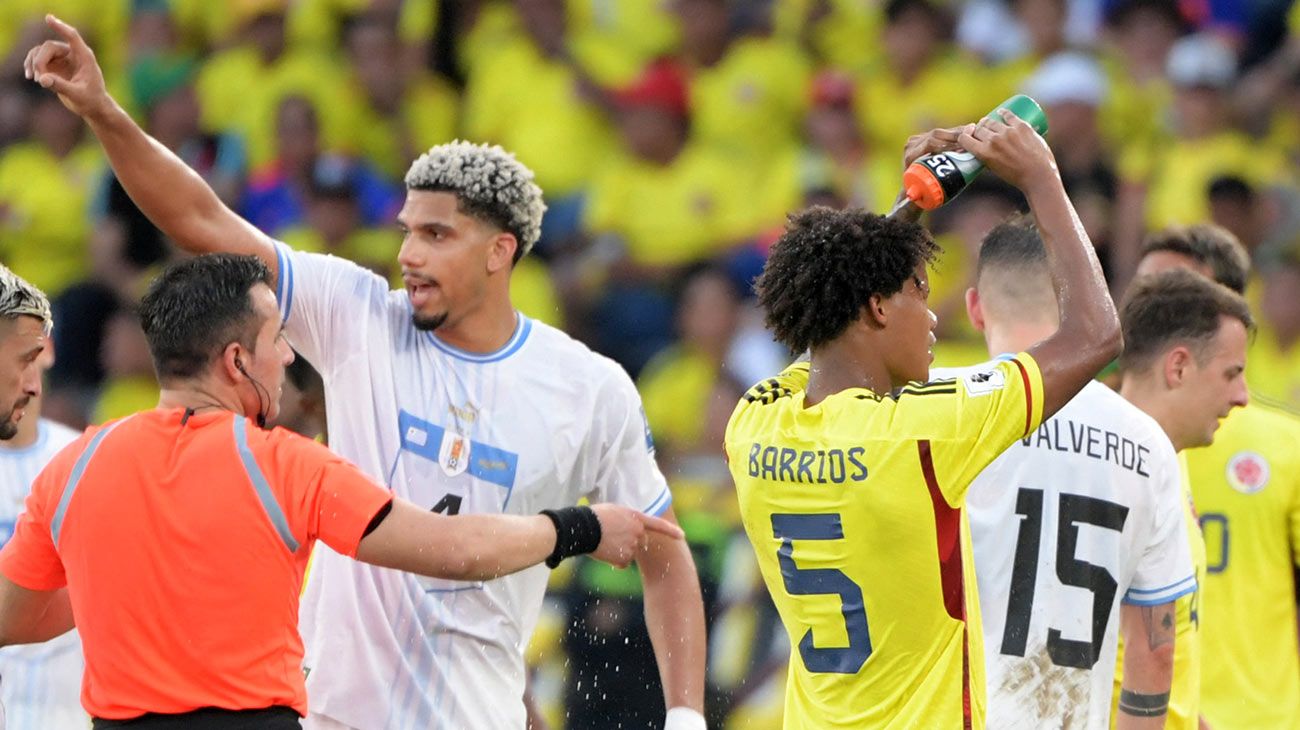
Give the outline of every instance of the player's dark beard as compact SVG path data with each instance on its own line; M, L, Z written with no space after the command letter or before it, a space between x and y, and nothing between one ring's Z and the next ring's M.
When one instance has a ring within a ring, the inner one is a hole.
M416 329L424 331L433 331L444 325L448 317L447 311L430 316L422 316L419 314L413 314L412 321Z
M14 415L19 409L26 407L30 400L29 396L15 403L9 410L8 414L3 422L0 422L0 441L9 440L15 437L18 431L18 422Z

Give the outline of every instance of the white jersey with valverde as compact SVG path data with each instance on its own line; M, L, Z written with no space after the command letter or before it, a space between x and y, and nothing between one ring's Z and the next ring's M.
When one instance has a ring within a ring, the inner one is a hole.
M1051 727L1108 729L1119 629L1119 602L1142 605L1167 603L1197 587L1186 537L1176 452L1158 423L1100 382L1092 382L1033 434L1012 445L972 483L967 502L985 637L989 728L1028 729Z
M413 326L408 293L388 290L386 280L343 259L294 251L280 244L278 293L290 343L322 373L326 391L330 447L402 497L437 512L534 514L543 509L570 506L586 496L662 515L672 501L665 479L656 466L648 428L633 382L617 364L596 354L558 330L520 315L513 337L496 353L473 354L457 350ZM319 546L300 612L311 711L361 730L449 730L456 728L517 730L525 725L523 653L539 614L550 571L541 566L483 584L433 580L359 563Z
M79 635L73 631L43 644L13 646L0 649L0 698L6 710L7 730L85 730L91 721L79 702L84 663ZM16 519L22 510L33 480L56 454L80 435L77 431L43 418L38 424L37 441L30 446L12 449L0 447L0 547L12 537Z

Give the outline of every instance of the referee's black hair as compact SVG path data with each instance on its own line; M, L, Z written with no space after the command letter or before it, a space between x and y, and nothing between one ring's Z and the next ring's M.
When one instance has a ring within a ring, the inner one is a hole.
M759 301L766 314L766 322L778 341L796 353L821 346L841 335L860 315L872 295L891 296L901 290L919 264L932 262L940 250L927 231L917 224L888 218L859 209L838 210L816 206L790 216L784 233L775 245L756 284Z
M250 350L254 350L257 330L260 326L250 298L250 289L258 282L274 287L272 276L263 262L255 256L227 254L206 254L170 266L153 282L141 302L139 314L159 381L163 383L174 380L194 377L202 373L230 342L238 341Z

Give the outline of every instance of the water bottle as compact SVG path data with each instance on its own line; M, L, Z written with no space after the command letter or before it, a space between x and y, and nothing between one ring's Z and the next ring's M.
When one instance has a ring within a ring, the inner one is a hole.
M961 151L949 151L923 156L912 163L903 173L903 186L906 199L898 208L911 204L923 210L933 210L952 200L963 190L983 171L985 166L972 153ZM988 114L988 118L1002 120L998 112L1005 108L1029 124L1042 136L1046 133L1048 126L1046 116L1039 104L1026 95L1018 94L1005 101Z

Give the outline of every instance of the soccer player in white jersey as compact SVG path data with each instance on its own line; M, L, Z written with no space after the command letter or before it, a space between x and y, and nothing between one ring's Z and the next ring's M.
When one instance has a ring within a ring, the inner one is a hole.
M652 443L635 387L622 370L561 332L517 313L508 298L511 267L537 241L544 204L530 172L502 149L457 143L436 147L413 164L407 176L408 195L398 220L406 235L398 257L406 290L389 292L384 280L343 259L292 251L233 214L182 161L141 130L107 93L93 53L74 29L51 16L46 20L62 40L44 42L27 54L26 72L87 121L127 191L150 219L182 247L195 253L221 251L259 255L278 277L278 292L289 340L325 378L331 447L402 496L437 511L534 513L541 509L571 505L583 497L620 503L672 518L670 492L654 461ZM525 725L523 651L538 617L548 575L541 567L483 584L429 580L355 564L327 550L319 550L304 597L301 624L307 646L308 728L518 729ZM668 728L703 728L704 620L698 580L687 544L651 537L637 559L645 589L646 618L664 686Z
M80 702L81 681L84 664L79 636L75 630L44 643L0 648L0 697L6 709L8 730L84 730L91 722ZM39 396L30 400L13 439L0 442L0 547L12 536L17 517L22 510L32 482L53 456L79 436L79 432L53 421L41 418L41 400ZM36 361L43 373L53 364L53 352L47 347Z
M1177 457L1169 440L1153 419L1095 380L1029 436L1014 444L976 478L967 499L985 639L989 727L1030 730L1044 727L1109 728L1118 636L1123 633L1130 650L1125 657L1126 689L1167 694L1172 678L1172 629L1163 629L1162 618L1173 616L1174 599L1196 588L1184 527ZM992 229L981 246L975 287L967 292L967 308L972 324L984 334L991 355L1020 352L1055 332L1058 321L1046 250L1031 219L1016 217ZM1118 728L1154 720L1121 713Z
M49 342L49 334L52 320L48 300L43 293L5 267L0 264L0 442L7 442L20 437L20 427L27 409L41 395L42 356ZM10 465L9 452L1 452L0 457L0 546L11 536L15 516L31 482L25 468ZM0 698L8 695L11 684L22 681L21 675L4 678L10 655L0 653ZM0 730L5 728L5 703L0 700ZM24 718L28 708L24 705L15 713ZM54 727L54 725L28 725L30 727ZM59 447L51 445L50 454ZM79 688L80 672L76 680Z

